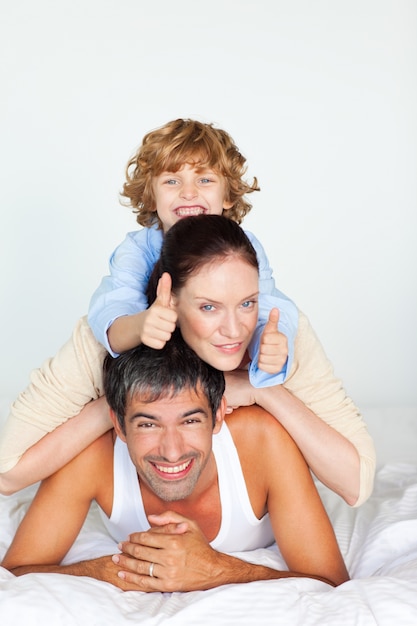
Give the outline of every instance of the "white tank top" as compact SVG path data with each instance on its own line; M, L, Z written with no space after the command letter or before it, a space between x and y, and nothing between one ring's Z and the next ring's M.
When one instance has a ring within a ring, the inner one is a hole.
M227 425L223 423L221 430L213 436L213 451L217 466L222 518L219 533L210 545L215 549L224 553L244 551L267 547L275 541L268 514L260 520L254 515L247 491L237 451ZM109 518L99 509L104 523L110 534L117 542L125 540L130 533L138 531L145 531L150 528L144 509L136 470L130 458L126 444L117 437L114 448L114 496L111 517Z

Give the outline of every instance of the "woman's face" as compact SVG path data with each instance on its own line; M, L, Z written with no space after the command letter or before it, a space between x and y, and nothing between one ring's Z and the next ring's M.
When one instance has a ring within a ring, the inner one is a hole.
M241 363L257 323L258 313L258 271L239 256L232 256L225 259L208 263L188 278L186 283L173 298L178 315L178 324L184 339L200 358L221 371L231 371L237 368Z

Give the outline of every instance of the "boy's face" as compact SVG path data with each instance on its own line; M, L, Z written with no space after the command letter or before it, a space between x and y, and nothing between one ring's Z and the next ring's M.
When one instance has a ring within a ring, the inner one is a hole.
M164 172L154 178L152 183L156 204L156 211L165 232L181 218L191 216L203 214L214 215L221 215L224 209L231 209L232 203L225 201L226 189L226 181L224 177L210 169L196 168L192 165L186 164L176 172Z

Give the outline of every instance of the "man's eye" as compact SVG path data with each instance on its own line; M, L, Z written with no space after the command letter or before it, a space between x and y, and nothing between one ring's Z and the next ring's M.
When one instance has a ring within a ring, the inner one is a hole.
M155 424L151 422L147 422L145 423L140 423L138 424L138 428L143 429L149 429L155 427Z

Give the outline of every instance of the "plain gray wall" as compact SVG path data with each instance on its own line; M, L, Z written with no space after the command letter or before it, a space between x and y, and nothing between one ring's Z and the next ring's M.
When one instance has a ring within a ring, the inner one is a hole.
M278 284L306 312L351 395L360 406L416 405L417 305L417 3L413 0L213 0L204 4L191 0L35 0L0 0L1 168L1 297L0 320L2 354L0 393L12 396L27 384L29 371L55 352L69 335L77 318L87 312L89 297L106 271L109 253L136 226L134 216L117 202L127 160L149 130L177 117L194 117L227 129L248 159L248 177L257 176L263 191L252 195L255 207L243 225L255 232L267 250Z

